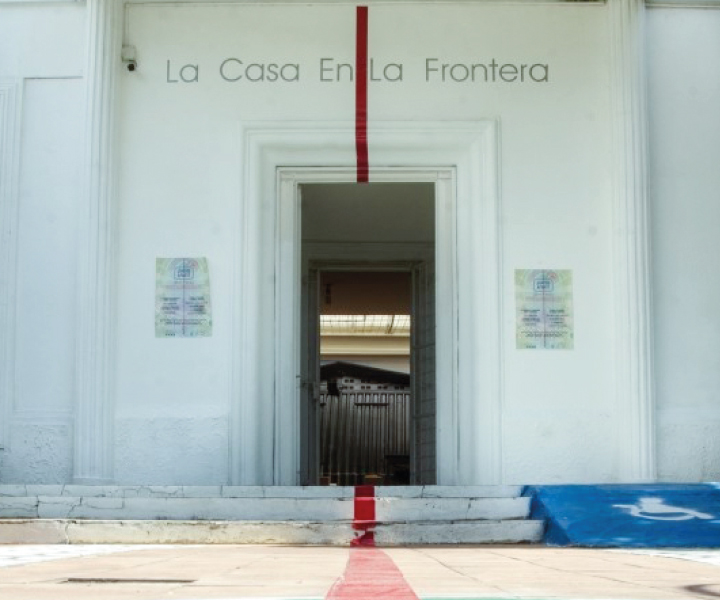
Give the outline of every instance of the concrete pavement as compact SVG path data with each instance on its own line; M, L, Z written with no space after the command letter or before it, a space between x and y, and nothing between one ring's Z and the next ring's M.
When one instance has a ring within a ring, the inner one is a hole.
M170 598L189 600L268 598L323 598L345 569L351 549L332 547L243 546L42 546L0 546L0 598L7 600L122 599L151 600ZM485 598L663 600L720 598L720 552L696 551L668 551L664 557L642 552L526 546L432 547L383 549L399 568L412 589L421 599L460 598Z

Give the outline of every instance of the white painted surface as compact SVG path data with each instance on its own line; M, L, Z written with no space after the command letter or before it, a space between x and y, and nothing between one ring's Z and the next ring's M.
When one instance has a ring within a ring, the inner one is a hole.
M0 497L43 496L64 496L94 498L282 498L326 498L345 499L354 497L355 487L333 486L195 486L133 485L129 486L105 485L28 485L6 484L0 486ZM432 492L429 488L409 487L399 488L378 488L390 493L404 494L411 492L421 495L456 497L455 493L438 488L438 492ZM507 488L484 487L473 497L482 497L513 496L519 493ZM458 493L464 495L466 488L458 488Z
M529 515L530 498L517 498L380 498L376 500L376 517L379 522L433 521L486 520L501 520L526 519Z
M522 492L522 486L493 485L481 486L454 486L433 485L429 486L376 486L375 491L375 498L463 498L467 499L474 498L513 498L519 496ZM0 486L0 496L4 487Z
M362 532L354 527L355 505L354 488L273 486L266 487L210 486L191 487L161 486L46 486L0 485L0 544L16 543L24 540L36 543L126 543L282 543L347 545ZM383 493L375 500L377 541L379 545L484 543L499 542L513 543L540 541L544 522L528 520L530 498L513 496L521 490L511 486L482 487L409 486L377 488Z
M244 268L247 214L241 200L245 182L241 127L249 122L306 122L310 132L318 121L353 121L353 85L318 82L318 60L324 56L353 61L354 10L351 5L166 5L131 5L126 40L137 47L139 70L118 73L117 266L109 276L117 286L117 333L111 378L115 392L114 478L121 483L222 485L234 480L256 483L272 479L273 453L265 448L255 456L258 441L274 434L276 423L261 412L237 409L269 393L274 365L232 364L233 356L253 353L231 319L240 302L251 312L248 321L272 318L273 260L258 256L258 283L237 276ZM442 3L416 5L374 4L371 9L371 52L377 59L407 64L403 84L373 83L370 87L370 123L492 121L499 125L500 253L499 315L494 332L482 328L472 315L487 314L482 307L458 325L466 340L460 363L496 404L478 404L460 420L456 456L476 456L460 462L457 482L615 482L624 478L623 457L633 441L614 439L624 409L615 405L614 320L610 39L608 5ZM720 69L720 14L717 10L655 9L648 12L650 163L655 307L658 473L663 480L698 481L720 476L719 407L720 339L716 307L720 305L719 238L720 83L711 74ZM10 295L17 303L17 320L0 320L1 329L17 321L17 344L12 343L14 388L3 381L0 403L6 428L0 459L0 482L68 482L71 477L73 382L73 288L69 280L75 262L73 204L81 187L73 178L81 153L74 145L83 101L74 99L83 76L86 5L0 6L0 79L20 84L23 93L17 229L3 229L5 249L0 260L19 265ZM514 346L514 268L571 268L575 283L575 350L568 352L517 351ZM153 337L154 260L158 256L207 256L210 263L215 327L212 339L160 340ZM547 62L551 67L549 84L479 84L424 81L422 59L429 56L464 62ZM233 55L245 60L290 61L304 65L301 83L224 82L218 76L218 63ZM476 302L486 274L462 263L488 238L481 227L460 257L459 309ZM167 83L167 60L173 69L186 62L201 65L198 84ZM354 144L350 130L347 141L331 148L339 162L352 167ZM272 199L261 199L256 217L267 226L272 216ZM475 218L473 201L460 197L459 223ZM54 292L50 301L44 299L41 282ZM482 372L495 355L494 373ZM256 465L238 475L237 464ZM371 139L370 160L379 154Z
M544 526L543 521L507 521L503 522L447 523L438 524L428 523L421 526L410 524L396 524L378 526L375 535L376 544L380 546L391 546L437 544L452 544L517 543L540 542L543 534Z
M78 77L83 75L85 43L85 5L80 3L69 4L61 6L16 6L0 5L0 76L5 77L35 78Z
M1 167L0 206L0 345L0 422L0 481L50 482L66 481L70 478L73 388L72 363L74 304L74 241L80 153L78 138L82 131L82 86L85 10L81 4L58 6L0 6L0 89L10 84L14 90L12 110L0 120ZM0 103L8 107L7 95Z
M708 564L716 566L720 566L720 550L700 549L680 549L676 550L670 549L637 549L635 550L612 550L610 551L642 555L658 556Z
M720 111L720 80L712 74L720 71L720 12L708 10L657 10L648 13L650 117L650 159L649 170L653 225L657 400L658 404L658 459L659 479L666 481L711 481L720 478L720 406L717 399L720 388L720 320L717 313L720 302L720 185Z
M75 519L176 520L271 521L312 521L316 522L349 521L353 519L354 502L352 498L236 498L208 497L203 498L111 497L34 496L30 497L0 497L0 518ZM377 520L381 522L413 522L499 520L526 519L529 514L529 498L383 498L376 501Z
M353 86L317 82L318 58L328 55L351 61L354 10L347 6L241 6L203 7L131 6L127 40L138 48L139 71L121 76L121 181L119 248L119 320L117 387L118 416L141 430L140 420L154 423L171 437L175 427L167 412L201 423L208 413L220 417L241 398L227 397L229 347L233 344L228 327L233 300L232 277L244 259L228 250L242 246L239 199L242 187L238 124L249 121L306 120L350 120L353 116ZM602 443L612 432L612 401L606 392L612 385L610 303L603 300L603 290L610 289L609 235L608 134L608 38L603 7L476 5L418 5L412 12L393 5L373 6L371 45L375 56L408 64L407 79L401 84L378 83L371 86L371 123L397 119L417 121L499 118L502 132L503 276L519 266L575 268L577 285L577 348L575 352L546 354L513 350L513 297L509 286L502 295L504 359L504 476L506 480L613 480L614 451ZM152 338L152 262L155 256L206 255L211 265L216 329L213 338L185 343ZM489 59L550 62L552 82L546 85L427 83L422 75L424 55L474 61ZM219 61L238 54L245 60L297 61L307 68L300 83L228 83L218 77ZM174 65L197 63L200 69L199 84L166 83L167 59ZM132 472L152 476L152 466L138 454L124 461L121 483L131 483ZM481 370L485 336L467 347L463 360ZM207 473L190 460L185 469L186 481L207 481ZM462 480L476 483L481 474L466 460ZM481 412L464 418L463 425L487 424L489 415ZM350 132L340 154L352 165L353 140ZM265 32L269 27L284 44L269 51ZM272 297L262 292L246 308L267 306ZM268 462L260 457L261 470L254 477L267 477ZM462 332L477 332L477 323L466 320ZM157 451L180 457L180 446ZM466 453L478 442L463 435ZM460 287L462 302L470 300L470 288ZM265 375L258 382L260 394L270 383ZM249 282L241 281L237 292L247 295ZM157 470L156 477L170 484L166 471ZM205 30L213 30L213 45L206 44ZM230 442L241 445L251 440L245 435ZM149 434L136 447L150 446ZM262 429L271 423L263 418L257 422ZM598 441L576 446L577 439ZM469 285L474 276L468 273L463 280Z
M119 551L131 550L134 544L289 544L339 546L347 547L358 534L349 523L262 522L134 521L67 521L55 520L17 521L0 522L0 568L2 565L2 544L19 543L24 540L34 540L38 544L121 544ZM392 546L412 544L464 544L537 542L541 539L543 523L539 521L510 521L505 522L421 524L407 525L396 524L378 527L376 542L378 546ZM8 564L35 562L32 550L29 557L20 556L7 559ZM39 558L55 559L53 551L45 550ZM67 552L64 557L60 552L58 558L72 556L73 552Z
M115 486L51 485L0 485L0 517L6 518L144 520L309 521L352 521L354 514L354 487L236 486ZM377 488L376 517L379 522L411 522L525 519L529 516L530 497L518 497L521 490L518 486L400 486Z
M38 496L63 496L93 498L250 498L353 499L356 491L353 486L173 486L151 485L46 485L0 484L0 498L9 497ZM392 498L412 498L435 499L441 498L458 499L499 498L515 498L521 496L523 486L444 486L440 485L422 486L375 486L375 497L379 499Z
M68 79L30 79L25 81L23 96L23 127L17 238L17 270L20 275L16 291L16 364L14 410L16 417L28 413L46 417L56 413L72 414L74 383L75 309L75 262L78 213L79 157L81 147L83 82L78 78Z
M15 338L15 307L16 263L16 241L15 232L9 224L17 223L17 188L20 134L20 101L22 88L21 81L16 78L3 78L0 82L0 222L4 224L0 232L0 330L2 334L0 345L0 452L8 445L10 404L14 394Z
M168 497L107 497L32 496L28 497L0 497L0 518L15 518L117 520L190 520L257 521L311 521L315 522L352 521L354 503L352 498L284 498Z
M46 483L67 481L70 475L72 443L71 439L74 383L75 307L75 273L77 206L82 124L82 80L78 78L25 79L22 86L22 111L16 223L9 223L16 267L17 279L9 301L13 303L14 353L7 388L13 396L3 398L8 410L9 429L7 450L0 459L3 480Z

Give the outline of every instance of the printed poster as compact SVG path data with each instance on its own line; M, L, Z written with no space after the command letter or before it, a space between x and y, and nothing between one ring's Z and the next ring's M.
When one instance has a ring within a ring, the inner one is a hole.
M208 264L206 258L156 258L156 284L155 333L156 337L210 337L212 333L212 323Z
M516 269L515 274L516 308L516 348L521 349L574 349L572 270L543 270Z

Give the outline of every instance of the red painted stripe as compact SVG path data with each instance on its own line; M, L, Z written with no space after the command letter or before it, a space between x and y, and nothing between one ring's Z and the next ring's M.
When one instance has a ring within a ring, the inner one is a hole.
M356 90L356 143L357 165L357 182L362 183L369 182L369 165L367 131L368 95L368 6L357 6L356 11L356 67L355 72Z
M354 514L353 528L362 532L360 536L352 540L351 544L355 546L374 546L374 534L373 529L376 523L375 498L375 489L373 485L361 485L355 487Z
M337 580L326 596L326 600L419 600L417 596L409 585L396 565L387 554L376 548L350 548L350 555L346 569L342 577Z

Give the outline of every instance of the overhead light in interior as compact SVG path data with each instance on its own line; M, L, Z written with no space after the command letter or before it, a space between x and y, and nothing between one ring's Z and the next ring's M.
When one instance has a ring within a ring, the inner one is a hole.
M409 336L411 319L409 315L320 315L320 335L386 335Z

